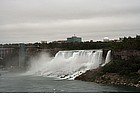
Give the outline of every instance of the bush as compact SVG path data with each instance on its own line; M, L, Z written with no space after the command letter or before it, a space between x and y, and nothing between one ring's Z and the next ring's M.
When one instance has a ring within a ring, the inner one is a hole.
M140 59L136 58L132 58L128 60L114 60L108 64L103 67L103 72L113 73L117 73L121 75L129 75L129 74L134 72L138 72L138 71L140 68Z

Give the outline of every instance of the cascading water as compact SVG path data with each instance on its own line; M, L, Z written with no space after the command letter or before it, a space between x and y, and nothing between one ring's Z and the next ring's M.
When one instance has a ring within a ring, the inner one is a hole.
M103 66L110 62L111 60L111 51L110 49L107 53L105 61L104 65L103 63L102 66Z
M105 64L109 63L111 60L111 51L110 49L107 53L106 59L105 60Z
M87 70L94 69L98 68L103 62L103 56L102 58L103 51L101 50L73 50L69 51L60 51L56 54L54 58L51 58L45 54L41 55L38 59L32 60L31 63L29 70L27 73L30 74L35 74L37 75L55 77L63 79L73 79L78 76L87 71ZM105 63L109 61L107 60L106 60Z

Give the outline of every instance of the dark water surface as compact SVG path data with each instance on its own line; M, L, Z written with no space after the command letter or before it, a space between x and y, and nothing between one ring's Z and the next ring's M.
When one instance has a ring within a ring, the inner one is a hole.
M4 71L0 71L0 92L3 93L18 93L16 92L28 93L34 92L37 93L60 93L103 93L108 92L106 93L127 92L139 92L139 89L135 88L126 87L118 86L112 86L108 85L98 84L91 82L86 82L75 80L61 80L53 78L48 77L36 76L26 75L19 73L8 72Z

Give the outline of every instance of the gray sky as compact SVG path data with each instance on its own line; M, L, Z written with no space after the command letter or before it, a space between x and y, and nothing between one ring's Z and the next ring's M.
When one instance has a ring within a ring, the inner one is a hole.
M0 0L0 43L14 43L25 42L23 43L32 42L39 42L42 40L50 41L59 40L63 40L75 34L82 37L84 41L89 40L102 40L107 35L110 39L117 38L127 36L131 36L140 35L140 0Z

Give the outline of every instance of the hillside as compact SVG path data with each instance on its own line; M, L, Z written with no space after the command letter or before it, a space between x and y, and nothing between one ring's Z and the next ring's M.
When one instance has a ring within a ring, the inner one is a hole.
M134 56L128 57L126 56L127 59L122 59L120 58L114 59L109 63L104 66L94 70L90 70L76 78L76 80L79 80L93 82L107 84L121 85L128 86L136 87L140 88L140 57L138 56ZM139 52L140 54L140 51ZM129 56L129 53L128 54Z

